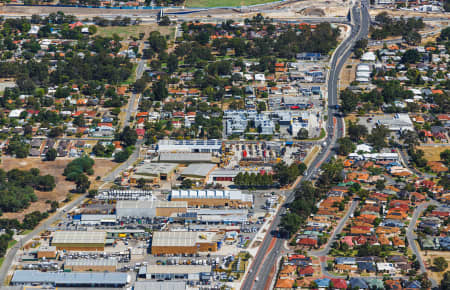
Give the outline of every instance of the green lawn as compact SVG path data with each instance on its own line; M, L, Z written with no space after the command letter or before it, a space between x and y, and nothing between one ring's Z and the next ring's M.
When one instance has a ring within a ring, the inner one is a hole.
M8 242L8 248L10 248L14 246L17 242L17 240L14 240L14 239Z
M186 7L234 7L247 6L266 3L273 2L275 1L273 0L224 0L220 1L216 0L186 0Z

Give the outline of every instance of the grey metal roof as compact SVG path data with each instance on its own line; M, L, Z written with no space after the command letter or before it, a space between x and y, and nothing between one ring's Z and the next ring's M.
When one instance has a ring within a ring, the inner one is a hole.
M210 273L211 271L211 266L205 265L148 265L147 268L147 274L189 274L206 273Z
M98 231L56 231L53 235L52 244L101 244L105 243L106 236L106 232Z
M150 200L138 200L140 201L132 200L119 200L121 201L117 201L116 208L116 209L127 208L145 209L148 208L160 208L187 207L187 202L185 201L172 201Z
M168 174L175 170L178 165L177 164L169 163L144 163L144 164L138 167L137 168L135 172L136 175L140 175L157 176L161 174Z
M65 261L65 266L117 266L118 263L116 259L69 259Z
M176 231L172 232L154 232L152 240L152 247L155 246L194 246L197 240L198 232Z
M185 290L186 288L186 282L182 281L166 281L162 282L152 281L137 281L134 286L134 290Z
M11 281L12 284L38 283L42 283L58 285L74 285L72 284L83 285L99 284L108 285L123 285L127 284L129 278L127 273L111 272L106 272L102 273L96 272L41 272L37 270L16 270Z
M212 157L211 153L197 153L183 152L179 153L179 152L175 153L169 152L161 152L159 158L160 161L171 162L181 162L185 161L204 162L210 162L212 161Z
M182 175L187 176L206 177L210 171L216 167L216 165L215 164L205 163L200 163L196 164L191 164L186 167L182 172Z

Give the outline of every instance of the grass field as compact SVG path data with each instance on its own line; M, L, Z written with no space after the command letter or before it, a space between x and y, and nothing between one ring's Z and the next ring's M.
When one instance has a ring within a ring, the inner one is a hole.
M418 149L420 149L424 151L424 158L429 161L440 161L440 153L447 149L450 149L450 146L418 146Z
M186 7L232 7L247 6L272 2L275 2L272 0L224 0L220 1L214 0L186 0Z
M3 157L0 166L0 168L6 171L16 168L23 170L28 170L32 168L39 168L42 175L50 174L55 177L56 185L53 191L47 192L35 190L38 200L35 202L31 203L29 207L19 212L4 212L1 218L16 218L21 221L24 217L24 215L37 210L42 212L47 210L51 207L45 200L55 200L59 202L64 200L69 192L71 190L75 187L74 183L66 180L62 174L64 169L71 160L59 158L54 161L50 162L43 161L39 158L33 158L19 159L7 157ZM98 185L99 181L95 181L96 176L104 176L117 164L107 159L96 159L94 167L94 175L90 176L93 188Z
M166 26L159 26L156 24L143 24L139 25L135 25L123 27L124 26L117 26L97 27L97 31L96 35L107 37L112 37L114 33L120 37L125 40L134 37L139 37L139 33L145 33L144 39L148 38L151 31L159 31L161 34L166 35L168 34L172 36L174 32L174 28Z

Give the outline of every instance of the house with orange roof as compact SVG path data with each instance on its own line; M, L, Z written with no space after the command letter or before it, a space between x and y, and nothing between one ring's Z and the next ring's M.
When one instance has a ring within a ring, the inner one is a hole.
M388 246L392 245L392 242L385 236L387 235L381 234L379 235L378 236L378 240L380 244L381 245Z
M408 216L406 212L402 211L399 209L395 210L395 209L393 210L389 210L386 216L386 219L399 220L405 220Z
M380 226L378 226L375 230L376 234L380 235L384 235L388 236L395 235L400 233L400 228L396 227Z
M353 235L369 235L371 234L373 229L372 227L368 227L352 226L350 229L350 234Z
M414 203L415 204L421 203L425 201L427 197L424 195L420 193L416 192L411 192L410 195L410 201Z
M392 242L394 247L401 248L405 248L405 241L403 239L396 235L397 236L392 237Z
M279 276L282 277L290 277L290 278L294 277L297 270L297 266L295 265L286 264L284 265L283 265L279 273Z
M120 95L125 95L127 88L126 86L119 86L116 91L117 91L117 94Z
M295 283L295 279L291 278L279 278L276 283L274 288L277 289L292 289Z
M339 272L340 273L355 273L358 269L357 265L339 264L335 264L334 267L335 271Z

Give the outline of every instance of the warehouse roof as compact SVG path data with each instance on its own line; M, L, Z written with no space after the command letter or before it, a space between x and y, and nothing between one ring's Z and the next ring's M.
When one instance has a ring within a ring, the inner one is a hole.
M164 140L158 140L158 149L161 153L165 151L170 152L175 150L178 151L184 151L189 152L193 150L215 150L217 151L221 149L222 145L222 141L217 139L201 140Z
M56 231L53 235L52 244L104 244L106 237L106 232L98 231Z
M177 231L175 232L154 232L152 240L152 247L155 246L194 246L197 240L198 232Z
M117 266L118 263L116 259L69 259L65 261L65 266Z
M211 271L211 266L203 265L148 265L147 268L147 274L187 274L206 273L210 273Z
M142 200L138 201L132 200L119 200L121 201L117 201L116 208L116 209L125 208L134 208L138 209L153 208L175 208L182 207L187 208L187 202L183 201L172 201L150 200Z
M157 176L161 174L168 174L175 170L178 165L177 164L169 163L144 163L144 164L138 167L137 168L135 172L136 175L140 175Z
M175 153L169 152L161 152L159 157L159 161L164 162L212 162L212 157L211 153L201 153L179 152Z
M205 163L199 163L195 164L191 164L186 167L182 172L183 177L184 176L201 177L206 177L216 166L215 164Z
M128 273L110 272L102 272L104 273L96 272L41 272L37 270L16 270L11 281L12 284L39 283L49 283L57 285L90 285L94 284L113 285L125 285L128 281Z
M153 281L136 281L134 285L134 290L185 290L186 288L186 282L182 281L165 281L161 282Z
M236 190L171 190L171 199L177 198L200 199L221 199L240 200L243 202L253 202L253 195L249 194L244 194L240 191Z

